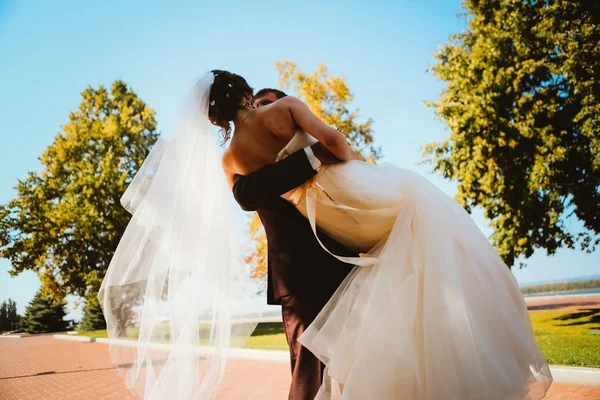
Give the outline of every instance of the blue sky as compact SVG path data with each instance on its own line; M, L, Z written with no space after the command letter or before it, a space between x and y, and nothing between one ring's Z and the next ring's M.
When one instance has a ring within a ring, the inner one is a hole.
M67 120L69 111L76 109L80 100L79 93L88 86L109 85L114 79L123 79L156 111L160 130L168 129L179 105L194 79L211 68L227 69L242 75L256 88L278 85L274 63L279 60L296 61L305 71L312 71L318 61L327 63L331 74L344 74L363 117L373 117L376 143L383 147L384 161L427 174L427 167L419 165L422 144L446 138L448 131L424 105L424 100L433 100L443 85L425 70L433 60L432 53L452 34L464 29L464 19L455 15L461 11L459 0L333 1L305 0L301 1L219 2L185 1L180 2L138 1L120 1L90 2L74 1L38 2L0 1L0 89L0 136L0 203L13 198L15 181L26 176L27 171L39 169L38 157ZM553 258L539 252L530 259L528 268L514 272L520 283L561 279L600 273L600 252L591 255L576 251L562 250ZM39 285L36 275L30 271L11 279L7 272L10 267L8 260L0 260L0 301L9 297L15 299L21 313ZM451 196L455 191L455 184L428 176ZM476 212L474 218L485 233L490 233L480 213Z

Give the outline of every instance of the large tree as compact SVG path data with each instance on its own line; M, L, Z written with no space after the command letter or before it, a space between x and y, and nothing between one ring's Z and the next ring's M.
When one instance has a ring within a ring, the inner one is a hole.
M372 128L373 120L369 119L360 123L359 109L352 109L350 105L355 98L347 85L343 76L330 76L327 67L323 64L318 64L316 70L311 73L306 73L293 62L285 61L275 63L280 77L279 87L284 90L292 89L297 97L304 101L316 115L329 125L334 126L347 137L352 148L367 161L374 163L380 156L380 149L373 145L373 132ZM251 241L251 250L246 261L250 266L255 279L264 280L267 273L267 249L266 236L259 218L255 213L249 224L248 229Z
M593 250L600 237L600 70L600 3L591 1L553 0L464 0L468 27L463 33L452 36L436 55L437 60L431 71L447 84L438 101L431 103L437 114L450 128L450 137L443 142L429 144L424 150L435 170L447 178L458 181L457 199L467 210L480 206L493 227L492 241L507 264L512 267L518 258L531 256L537 247L553 254L561 247ZM581 220L584 229L569 230L569 218Z
M110 90L100 87L96 89L89 87L82 94L82 101L77 111L70 113L68 122L40 158L43 167L40 173L32 172L16 186L16 197L7 204L0 207L0 257L10 259L13 276L25 270L34 270L41 277L43 293L60 302L67 294L80 295L93 303L106 270L129 219L129 214L120 206L119 198L149 152L151 146L157 139L156 123L153 111L122 81L115 81Z
M58 332L66 330L68 322L64 320L66 314L64 301L57 302L52 298L43 295L40 289L34 297L34 298L26 308L25 313L21 321L21 329L30 334L53 332Z

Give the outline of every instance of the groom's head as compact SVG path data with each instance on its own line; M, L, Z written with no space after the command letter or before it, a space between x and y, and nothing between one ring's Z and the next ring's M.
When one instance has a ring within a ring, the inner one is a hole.
M282 98L287 96L287 94L277 89L266 88L260 90L255 94L254 99L254 106L257 108L273 103L278 100Z

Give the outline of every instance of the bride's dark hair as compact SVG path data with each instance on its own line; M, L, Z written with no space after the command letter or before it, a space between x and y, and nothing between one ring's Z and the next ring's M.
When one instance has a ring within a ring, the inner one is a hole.
M234 119L238 110L252 107L253 95L254 90L248 84L244 78L236 74L222 70L212 70L215 77L210 91L209 116L211 123L221 128L223 136L223 143L227 142L231 135L231 126L230 122Z

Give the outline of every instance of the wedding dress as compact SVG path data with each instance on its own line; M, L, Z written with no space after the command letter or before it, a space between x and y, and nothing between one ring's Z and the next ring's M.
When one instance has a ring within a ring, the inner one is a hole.
M536 343L525 302L514 277L468 214L459 204L417 173L390 165L372 165L358 161L321 167L313 180L283 196L297 207L310 221L314 231L318 228L336 240L362 253L360 258L337 257L356 266L299 341L326 364L326 378L316 399L438 400L475 400L542 399L552 382L550 370ZM317 141L299 130L279 155L278 160Z

